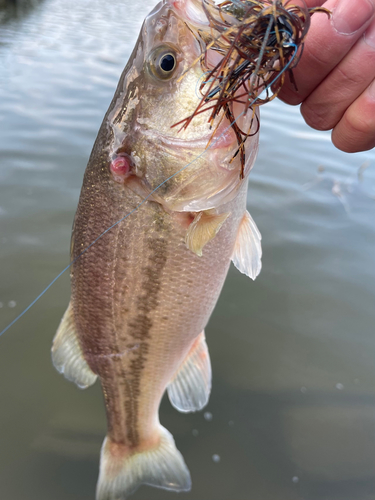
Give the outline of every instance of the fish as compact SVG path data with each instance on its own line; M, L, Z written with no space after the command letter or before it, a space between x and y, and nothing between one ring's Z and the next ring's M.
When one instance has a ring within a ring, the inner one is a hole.
M238 145L230 122L224 115L209 122L205 113L198 114L187 129L180 130L172 125L193 113L200 99L196 84L206 76L198 58L205 49L205 43L199 33L210 28L197 0L162 0L146 18L132 54L121 76L112 101L102 123L86 168L71 238L71 299L52 342L52 361L57 370L80 388L88 388L99 378L103 390L108 429L102 448L96 495L96 500L116 500L125 498L143 484L175 491L188 491L191 487L190 472L170 433L160 424L158 410L163 395L167 391L171 404L181 412L199 411L208 403L211 387L211 365L204 330L217 301L231 262L243 273L255 280L261 269L261 235L246 207L249 174L256 158L258 147L257 123L250 108L243 114L241 104L235 104L234 115L242 128L255 131L246 142L246 163L241 176L240 158L235 155Z

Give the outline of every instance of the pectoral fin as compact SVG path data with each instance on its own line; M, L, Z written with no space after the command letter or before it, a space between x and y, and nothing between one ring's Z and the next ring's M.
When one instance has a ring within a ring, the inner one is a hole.
M188 354L177 373L172 380L168 387L168 395L172 405L178 410L182 412L191 412L200 410L207 404L211 389L211 365L207 345L205 339L204 332L202 332L195 341Z
M82 389L91 386L95 382L97 377L92 371L84 358L78 339L75 328L72 307L70 303L61 321L53 341L52 348L52 360L54 365L58 372L63 374L69 380L75 383Z
M245 274L254 280L260 273L262 265L261 260L262 254L261 239L261 235L254 221L248 211L246 211L241 222L238 232L232 257L232 261L239 271Z
M195 217L193 222L191 223L187 232L185 241L188 248L199 256L202 256L202 250L205 245L216 236L221 227L230 214L231 213L217 214L202 211L198 213Z

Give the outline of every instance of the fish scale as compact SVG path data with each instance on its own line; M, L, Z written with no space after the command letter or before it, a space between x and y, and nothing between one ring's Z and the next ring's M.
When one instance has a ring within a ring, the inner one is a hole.
M185 233L169 214L164 213L169 229L157 230L155 239L143 230L160 218L158 205L149 201L135 213L133 218L125 221L111 235L102 239L107 241L91 249L85 260L81 259L74 266L72 285L74 290L72 297L75 307L75 316L81 332L82 351L100 356L116 353L125 353L121 359L100 362L98 367L95 356L89 355L89 366L99 375L107 396L107 412L110 422L121 410L112 410L115 403L108 400L113 384L112 380L106 382L106 371L111 363L119 368L118 378L122 379L119 372L130 373L131 392L151 395L151 401L145 400L141 412L152 415L159 403L166 387L186 355L193 341L203 329L220 293L230 261L236 233L245 208L246 193L244 188L233 202L223 206L222 210L232 212L230 219L213 241L207 244L204 255L200 258L185 247ZM107 270L101 269L104 274L111 275L112 279L98 281L90 272L82 276L77 268L92 269L103 263L107 263ZM125 275L128 283L136 283L133 290L120 296L116 292L118 274ZM125 247L133 248L126 260L115 258L116 251ZM118 442L117 434L122 436L125 423L119 427L112 423L113 439ZM89 328L96 324L100 327L100 343ZM139 390L139 372L143 372L144 384L150 391ZM92 207L89 197L90 207L99 220L101 212L98 202ZM137 426L149 430L150 422L140 422L137 416ZM128 352L128 343L141 344L141 348ZM80 210L86 211L84 184L82 193L83 199ZM109 315L104 304L108 300L112 307ZM89 297L80 290L90 289ZM158 373L157 380L152 381L154 373ZM162 238L163 244L158 248L157 244ZM105 201L103 209L108 210ZM88 242L91 235L86 234Z

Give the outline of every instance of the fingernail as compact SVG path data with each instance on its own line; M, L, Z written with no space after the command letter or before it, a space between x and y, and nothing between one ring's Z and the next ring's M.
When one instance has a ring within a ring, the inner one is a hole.
M375 48L375 22L373 22L369 28L366 31L364 35L364 38L367 44L374 48Z
M333 13L333 25L338 33L347 35L355 32L361 28L364 24L370 20L374 13L374 4L369 0L356 0L355 2L352 0L341 0Z
M371 99L375 101L375 79L368 88L368 95L369 95Z

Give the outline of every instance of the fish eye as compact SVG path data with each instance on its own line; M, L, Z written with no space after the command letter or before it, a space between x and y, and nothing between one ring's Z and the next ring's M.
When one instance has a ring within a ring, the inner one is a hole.
M174 67L175 69L176 61L174 55L169 53L170 54L165 54L160 60L159 64L162 71L167 72L173 71Z
M177 66L177 54L171 47L167 46L159 46L154 49L150 54L148 61L148 66L152 74L157 78L163 80L167 80L171 78L174 73Z

